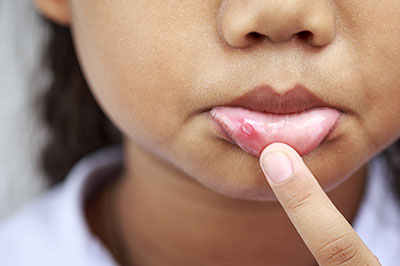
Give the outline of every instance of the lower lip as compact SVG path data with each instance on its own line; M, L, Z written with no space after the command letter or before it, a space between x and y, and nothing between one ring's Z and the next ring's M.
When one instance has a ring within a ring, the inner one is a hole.
M291 146L302 156L306 155L317 147L334 129L342 113L335 109L322 107L309 109L300 113L290 114L277 114L258 112L238 107L214 107L210 112L212 118L218 125L225 138L229 141L237 145L243 150L248 153L259 157L264 148L270 144L276 142L282 142Z

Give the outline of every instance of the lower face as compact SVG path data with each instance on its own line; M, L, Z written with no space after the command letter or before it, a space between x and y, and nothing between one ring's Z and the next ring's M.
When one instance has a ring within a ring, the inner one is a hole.
M308 151L304 151L303 159L325 191L329 191L344 181L376 154L400 137L400 129L399 102L400 94L400 18L397 13L400 3L396 0L385 0L383 4L377 6L375 1L333 1L332 15L335 19L335 35L323 48L315 49L309 44L298 40L278 42L267 40L256 42L241 50L225 40L233 34L218 28L221 17L234 24L235 1L163 1L159 0L113 1L71 1L72 28L80 62L93 93L104 110L129 141L135 142L150 153L177 168L188 178L195 180L207 188L219 194L236 198L267 201L273 199L273 193L266 183L259 164L258 152L252 152L236 141L228 141L209 113L214 107L223 106L258 86L267 84L282 95L300 82L314 94L340 111L340 120L326 138L317 146ZM241 12L253 12L258 9L242 6Z

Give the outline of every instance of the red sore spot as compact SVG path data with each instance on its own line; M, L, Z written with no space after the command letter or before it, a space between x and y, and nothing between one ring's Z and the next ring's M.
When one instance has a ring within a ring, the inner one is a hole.
M248 123L244 123L241 127L241 131L245 134L249 136L251 136L253 134L254 130L254 128Z

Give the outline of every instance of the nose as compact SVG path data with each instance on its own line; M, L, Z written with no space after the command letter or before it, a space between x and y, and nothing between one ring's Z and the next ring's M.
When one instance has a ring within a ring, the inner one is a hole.
M332 42L335 35L335 14L333 5L331 0L224 0L219 8L218 21L219 33L226 43L230 46L237 48L245 48L250 46L267 38L273 42L281 42L286 41L296 36L301 40L313 46L324 46Z

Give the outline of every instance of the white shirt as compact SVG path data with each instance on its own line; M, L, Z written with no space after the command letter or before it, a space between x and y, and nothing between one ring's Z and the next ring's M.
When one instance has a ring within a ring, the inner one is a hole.
M113 169L121 169L123 161L122 150L117 146L102 149L85 157L75 165L64 182L59 184L34 201L27 205L10 218L2 223L0 227L0 264L7 266L36 266L113 266L118 265L110 253L96 236L91 233L86 221L83 208L85 199L93 187L101 184L108 175L104 173ZM381 156L376 156L368 166L368 172L366 190L352 226L369 248L379 259L382 265L389 266L399 265L398 256L400 249L400 207L389 187L386 170L385 162Z

